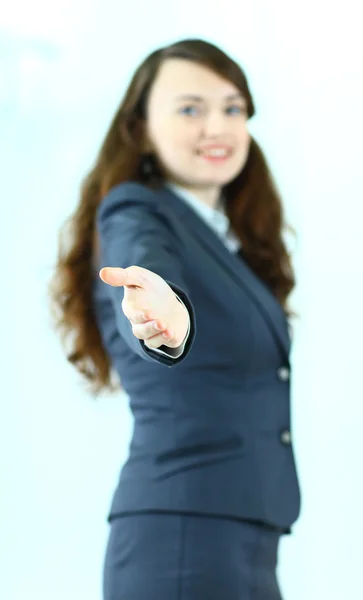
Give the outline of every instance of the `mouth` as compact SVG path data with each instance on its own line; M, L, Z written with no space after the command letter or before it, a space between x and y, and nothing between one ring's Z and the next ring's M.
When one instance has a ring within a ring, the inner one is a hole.
M222 163L228 160L232 154L232 148L225 146L208 146L210 147L203 148L198 150L197 153L201 158L209 162L216 163Z

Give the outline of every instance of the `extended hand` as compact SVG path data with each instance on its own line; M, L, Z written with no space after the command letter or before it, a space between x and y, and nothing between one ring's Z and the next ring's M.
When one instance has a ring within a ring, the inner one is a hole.
M163 278L151 271L137 266L131 266L125 269L113 267L104 267L99 274L101 279L110 286L124 287L124 296L121 307L125 315L129 320L132 326L132 330L135 337L143 341L148 348L154 349L164 345L173 348L179 347L184 341L188 330L189 316L187 309L180 303L172 289Z

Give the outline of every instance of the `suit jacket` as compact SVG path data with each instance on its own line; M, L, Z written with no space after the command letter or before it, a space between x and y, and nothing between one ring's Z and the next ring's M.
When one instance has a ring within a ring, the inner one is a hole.
M175 359L150 350L132 334L131 325L121 309L124 289L109 286L95 276L93 292L94 310L105 347L129 397L134 423L128 458L122 469L108 517L127 512L155 510L186 512L254 520L288 530L299 514L300 496L291 437L290 410L290 341L286 317L281 306L267 287L248 266L241 255L232 255L220 239L190 206L168 189L151 190L138 183L128 182L114 187L101 202L97 214L97 227L100 244L100 261L97 267L138 265L157 273L164 278L189 309L190 332L183 355Z

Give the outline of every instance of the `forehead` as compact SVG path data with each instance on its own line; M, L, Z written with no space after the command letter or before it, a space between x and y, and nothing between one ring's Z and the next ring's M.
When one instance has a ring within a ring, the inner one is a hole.
M167 59L162 64L154 81L151 91L151 95L170 99L187 94L199 95L208 98L219 98L233 94L240 93L237 87L231 82L225 79L210 69L204 66L188 60L180 59Z

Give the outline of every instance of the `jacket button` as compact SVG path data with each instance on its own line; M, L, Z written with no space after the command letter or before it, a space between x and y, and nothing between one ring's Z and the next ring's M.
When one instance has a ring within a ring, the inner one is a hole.
M282 444L287 446L290 445L291 445L291 432L288 430L284 430L281 434L280 439Z
M285 367L280 367L277 372L278 376L278 378L282 381L288 381L290 377L290 372L289 368Z

